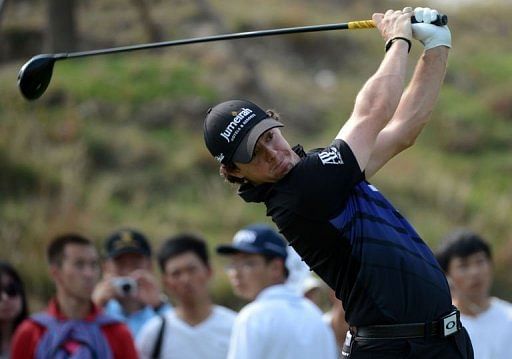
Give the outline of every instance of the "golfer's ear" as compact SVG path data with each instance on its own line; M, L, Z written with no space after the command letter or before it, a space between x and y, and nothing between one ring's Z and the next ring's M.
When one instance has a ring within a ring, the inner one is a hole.
M238 167L234 166L231 168L223 164L222 164L219 171L221 175L222 176L226 178L229 176L235 177L238 178L243 179L243 174L242 176Z

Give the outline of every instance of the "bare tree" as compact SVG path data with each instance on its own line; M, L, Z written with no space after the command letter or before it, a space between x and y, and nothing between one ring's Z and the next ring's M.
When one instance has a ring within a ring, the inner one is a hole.
M77 46L77 36L75 16L76 4L76 0L48 0L47 4L48 28L46 43L48 50L52 52L67 52L76 50Z
M153 21L150 10L147 0L132 0L132 2L137 9L141 21L148 36L150 41L155 42L162 41L162 33L161 29L156 22Z
M7 4L7 0L0 0L0 25L1 23L5 9Z

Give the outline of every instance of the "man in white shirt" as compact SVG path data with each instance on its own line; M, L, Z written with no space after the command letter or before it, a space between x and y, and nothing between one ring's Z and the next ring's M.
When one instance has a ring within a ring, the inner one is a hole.
M164 243L158 255L158 260L162 273L163 284L170 297L175 303L175 310L168 312L160 318L154 318L142 329L136 343L141 359L158 357L168 359L226 359L232 326L236 313L230 309L213 304L208 287L212 275L206 243L202 238L188 234L182 234L169 239Z
M436 254L437 259L445 272L451 287L453 302L460 310L462 323L469 333L474 351L474 357L480 359L508 359L512 357L510 343L512 339L512 304L489 295L492 282L493 267L491 250L487 242L477 234L468 230L462 229L451 233L445 238Z
M282 237L270 227L258 224L249 226L237 232L231 245L223 245L216 248L219 254L228 256L227 274L236 295L252 302L244 307L236 318L230 343L228 359L302 359L320 358L325 359L336 358L336 346L333 331L323 322L321 311L311 302L285 284L288 273L285 263L287 255L286 245Z

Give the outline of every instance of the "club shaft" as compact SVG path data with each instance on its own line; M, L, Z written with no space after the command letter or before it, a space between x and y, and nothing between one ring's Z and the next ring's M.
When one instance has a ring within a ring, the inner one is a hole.
M87 51L55 54L55 60L70 58L76 58L107 54L127 52L139 50L192 44L246 38L261 37L288 34L311 32L326 31L348 29L365 29L374 28L376 24L371 20L364 20L362 21L355 21L344 23L339 23L318 25L298 27L284 28L265 30L225 34L177 40L152 43L111 48Z
M177 40L127 46L78 52L53 54L53 59L58 60L72 58L76 58L116 53L127 52L138 50L151 49L166 47L227 40L246 38L261 37L288 34L325 31L349 29L348 30L376 28L375 23L371 20L363 20L359 21L353 21L344 23L340 23L317 25L297 27L263 30L225 34ZM446 25L448 21L447 16L441 14L437 17L436 21L432 23L439 26ZM413 23L417 22L414 16L410 19Z

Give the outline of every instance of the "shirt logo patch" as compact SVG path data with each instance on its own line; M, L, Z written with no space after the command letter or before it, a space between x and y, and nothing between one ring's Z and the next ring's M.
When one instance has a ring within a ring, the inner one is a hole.
M339 152L337 148L333 147L329 147L322 151L322 152L318 153L318 155L323 165L331 164L334 165L339 165L344 163Z

